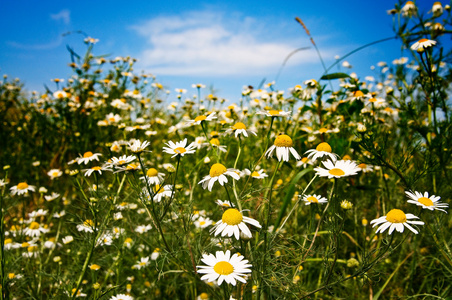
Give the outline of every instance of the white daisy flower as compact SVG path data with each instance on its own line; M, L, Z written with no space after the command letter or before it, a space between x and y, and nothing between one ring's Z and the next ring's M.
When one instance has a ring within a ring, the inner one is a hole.
M233 208L234 206L229 200L221 201L223 200L217 199L215 203L222 207L229 208Z
M312 194L314 195L304 195L302 199L305 203L305 205L316 204L320 204L327 203L327 199L326 198L319 195L318 195ZM303 196L298 196L301 197Z
M443 211L443 212L447 213L447 211L441 208L445 208L447 209L449 205L446 203L442 203L438 201L442 198L441 197L433 195L432 194L429 198L429 194L430 193L426 192L423 194L419 192L415 191L414 193L410 191L406 191L405 194L411 199L406 202L411 203L420 206L424 209L435 210Z
M47 174L52 180L61 176L62 176L63 172L61 170L57 169L51 169Z
M248 134L254 134L255 136L257 135L254 131L248 130L245 124L241 122L236 122L231 128L226 130L225 133L229 134L234 133L235 135L235 137L237 137L241 134L246 137L248 137Z
M32 221L29 226L24 229L24 234L30 237L38 237L43 233L49 232L49 229L47 229L43 227L38 223L34 221Z
M193 120L189 120L187 123L187 125L198 125L202 123L200 122L207 121L212 121L212 120L217 118L216 116L216 112L213 112L208 115L209 116L202 115L198 116Z
M143 142L143 143L139 140L134 140L128 143L129 147L129 148L133 153L137 153L138 154L144 152L142 151L146 151L144 149L150 145L150 142L146 141ZM149 150L148 152L150 152Z
M94 231L94 222L92 220L88 219L83 222L85 223L79 224L76 226L78 231L88 232L89 233L93 233Z
M120 115L118 114L117 114L110 113L106 115L106 120L109 124L116 123L120 122L122 119Z
M63 237L62 240L63 244L67 244L71 243L74 239L73 236L68 235L68 236Z
M231 257L229 249L225 252L221 251L217 251L215 256L212 254L203 254L201 261L208 266L197 266L199 274L206 274L201 277L201 280L206 280L210 282L218 280L218 285L221 285L224 281L235 286L237 280L243 283L246 283L245 277L247 273L251 273L250 267L252 267L248 260L245 260L243 256L236 253Z
M174 143L171 141L165 144L169 147L163 147L163 152L174 155L170 158L173 158L178 155L182 156L182 157L186 154L191 154L195 153L195 149L196 147L195 143L192 142L191 144L187 146L187 140L186 138L182 141Z
M101 176L103 168L99 166L95 166L89 169L86 169L82 170L85 171L84 176L87 177L91 176L93 172L96 172L97 171Z
M301 167L301 165L304 169L305 168L309 165L313 165L313 163L308 157L305 157L301 158L301 160L297 161L296 166L297 167Z
M317 149L311 149L305 152L306 155L307 153L307 158L311 160L313 162L315 162L317 158L320 158L324 156L328 156L332 161L336 161L339 156L337 154L333 153L332 154L332 149L330 145L326 142L322 142L315 148Z
M244 172L245 174L250 176L255 179L262 179L269 176L261 169L262 170L257 170L252 172L248 169L245 169Z
M382 225L377 229L376 233L383 232L389 228L389 236L395 229L399 232L403 232L405 226L414 233L418 235L418 231L408 224L424 225L424 222L420 221L408 221L411 219L418 219L418 217L412 214L405 214L402 210L396 209L391 209L387 214L387 215L371 221L370 224L374 224L373 227L380 225Z
M149 225L140 225L136 227L135 232L142 234L147 232L152 229L152 226L148 224Z
M157 184L154 188L154 194L153 196L154 202L160 202L164 197L167 198L172 196L173 192L173 190L172 185L166 185L162 187L158 185Z
M221 233L221 236L226 236L231 237L233 234L237 240L239 240L241 231L245 236L251 238L252 236L251 232L245 222L259 228L262 228L258 221L251 218L245 216L238 210L234 208L229 208L224 212L220 221L218 221L210 231L214 233L215 237Z
M223 187L224 183L228 183L228 180L226 176L227 175L231 177L236 180L240 180L240 177L236 171L236 170L231 168L227 169L223 164L217 163L211 166L209 174L210 175L206 175L198 184L202 184L202 186L205 190L207 187L209 191L211 191L214 184L217 180Z
M165 174L160 172L158 172L158 170L154 168L149 168L146 172L146 176L143 176L139 178L142 180L147 180L147 181L149 185L154 185L159 184L164 181L163 180Z
M18 195L28 194L29 191L35 192L36 188L35 186L31 185L29 185L25 182L21 182L18 184L10 188L11 193L13 196L17 194Z
M293 147L293 142L291 138L287 135L282 134L278 136L277 136L275 140L273 145L266 151L265 155L269 158L271 157L274 150L276 149L276 154L278 161L282 160L288 162L289 160L289 151L293 155L296 160L300 160L302 158L301 157Z
M124 155L117 158L118 157L113 157L106 162L104 166L106 168L121 167L127 164L128 164L136 159L136 156L132 155Z
M34 220L34 219L39 217L46 216L48 214L48 210L38 209L37 211L33 211L29 213L29 218Z
M433 46L436 45L437 42L436 41L423 38L416 42L410 47L412 49L410 50L416 51L420 53L424 51L425 49Z
M49 202L54 200L60 196L60 194L54 192L53 191L51 195L46 195L44 196L45 200Z
M78 157L74 160L79 164L83 164L81 163L87 164L91 161L96 160L98 161L99 160L99 156L103 156L102 155L101 153L93 153L89 151L83 154L83 156Z
M373 172L373 167L374 166L370 165L364 163L360 163L359 165L358 163L358 167L363 173L372 172Z
M149 257L141 257L137 262L132 268L140 270L141 269L146 267L150 264L149 259Z
M212 225L213 221L211 219L200 216L195 222L194 220L194 225L198 228L205 228L211 225Z
M155 260L159 257L160 253L160 249L159 248L155 248L152 254L151 255L151 260Z
M124 294L118 294L116 295L111 297L109 300L133 300L134 298L132 296Z
M286 112L282 110L266 110L264 111L260 111L255 114L263 114L269 117L289 117L291 113L291 111L288 111Z
M321 167L317 167L314 169L317 173L316 174L321 177L328 177L329 179L334 178L339 178L347 176L355 175L361 170L357 167L356 163L350 160L339 160L334 162L330 160L322 161L322 163L326 169Z
M101 235L96 242L96 247L99 246L108 246L112 244L113 242L113 237L111 233L105 233Z

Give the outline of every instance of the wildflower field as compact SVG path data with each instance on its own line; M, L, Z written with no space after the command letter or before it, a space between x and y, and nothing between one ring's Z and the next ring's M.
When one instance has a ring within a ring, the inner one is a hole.
M450 38L452 19L449 6L436 2L430 12L420 12L409 0L390 11L394 20L394 31L406 55L391 62L379 62L371 78L349 72L334 73L332 65L321 78L308 78L288 90L279 90L273 81L259 87L246 86L237 94L241 100L234 103L209 92L202 83L168 93L157 77L134 69L135 59L128 57L103 57L96 54L96 38L85 38L86 53L75 53L70 47L68 58L73 77L52 80L45 93L28 92L21 82L5 75L0 83L0 193L1 295L5 299L170 299L452 299L452 220L448 214L452 191L452 121L450 93L452 53L441 41ZM336 60L340 65L346 56Z

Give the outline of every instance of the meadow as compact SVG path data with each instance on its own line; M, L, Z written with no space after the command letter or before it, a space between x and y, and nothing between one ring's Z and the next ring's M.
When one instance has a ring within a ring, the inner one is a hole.
M238 103L231 103L214 94L201 83L170 91L154 76L134 69L135 58L127 57L106 57L95 55L97 39L86 37L86 53L76 53L69 47L69 67L74 74L68 78L54 78L44 93L29 92L19 79L12 79L5 75L0 83L0 217L1 299L72 299L79 298L120 300L147 299L452 299L452 220L448 215L452 192L452 127L450 95L452 52L441 44L442 39L449 39L451 22L450 6L435 2L430 12L421 12L409 1L388 12L394 20L394 32L407 55L390 62L379 62L372 76L363 77L350 71L337 73L326 70L321 78L309 78L286 91L278 90L274 81L259 87L244 86ZM335 63L342 64L347 57L341 57Z

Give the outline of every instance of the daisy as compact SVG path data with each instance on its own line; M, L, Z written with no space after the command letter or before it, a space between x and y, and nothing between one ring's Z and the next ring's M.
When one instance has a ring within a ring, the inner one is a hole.
M133 300L134 298L132 296L124 294L119 294L115 296L113 296L108 300Z
M61 176L62 176L63 172L61 170L57 169L51 169L47 174L52 180Z
M404 6L403 6L401 10L404 17L409 17L416 13L417 9L417 8L413 2L411 1L407 1Z
M330 160L322 161L322 163L326 169L317 166L314 170L318 173L315 174L321 177L326 177L327 175L329 179L334 178L339 178L347 176L356 175L361 169L357 167L356 163L352 161L348 160L339 160L334 162Z
M217 199L215 203L222 207L229 208L233 208L234 206L231 202L227 200L223 201L219 199Z
M406 202L411 203L420 206L424 209L435 210L439 210L444 212L446 213L448 212L442 209L443 208L448 208L448 204L439 202L441 198L441 197L433 195L432 194L429 198L429 193L425 192L423 196L422 193L415 191L414 193L406 190L405 194L411 199Z
M142 234L147 232L152 229L152 226L148 224L149 225L140 225L136 227L135 232Z
M276 149L276 154L278 161L289 161L289 151L293 155L296 160L300 160L302 158L301 157L293 147L293 142L291 138L287 135L283 134L280 135L275 138L274 145L273 145L266 151L265 155L269 158L271 157L274 150Z
M198 228L205 228L211 225L212 225L213 221L208 218L205 218L201 216L195 221L194 220L194 225Z
M313 163L309 158L305 157L304 156L301 160L296 163L296 167L301 167L301 165L304 169L305 168L309 165L312 165Z
M140 270L141 268L145 268L146 267L150 264L149 259L149 257L142 257L135 265L134 264L132 268Z
M154 194L153 196L154 202L160 202L162 199L163 198L171 197L173 193L173 190L171 185L166 185L162 187L158 185L157 184L154 188Z
M264 111L260 111L255 114L263 114L269 117L289 117L291 113L291 111L288 111L286 112L282 110L266 110Z
M94 232L93 227L94 229L94 222L92 220L88 219L83 222L85 223L79 224L76 226L78 231L89 232L87 233L92 233Z
M98 166L95 166L89 169L85 169L84 172L85 170L84 176L87 177L91 176L92 173L96 171L100 174L102 174L102 169L103 171L102 167Z
M322 142L315 148L317 149L311 149L305 152L305 154L308 154L307 157L309 159L313 162L318 158L320 158L324 156L328 156L332 161L336 161L339 156L337 154L333 153L332 154L332 149L330 145L326 142Z
M142 144L140 140L134 140L128 143L129 147L130 150L134 153L138 154L144 152L142 151L146 151L144 149L150 145L150 142L146 141L145 140ZM148 152L150 152L149 150Z
M248 130L245 124L241 122L236 122L231 128L226 130L225 133L229 134L234 133L235 135L235 137L237 137L241 134L246 137L248 137L248 134L254 134L255 136L257 135L254 131Z
M159 248L155 248L152 254L151 255L151 260L155 260L159 257L160 253L160 249Z
M416 51L420 53L424 51L425 49L433 46L436 45L436 41L423 38L416 42L410 47L412 49L410 50Z
M121 121L122 119L120 115L118 114L116 114L110 113L106 115L106 120L109 124L113 123L117 123Z
M304 202L305 200L305 205L309 205L313 203L318 204L328 203L326 198L319 195L312 194L314 195L304 195L302 199Z
M224 281L235 286L237 280L243 283L246 283L245 277L247 273L251 273L250 267L252 267L248 260L245 260L243 256L236 253L231 257L231 254L229 250L225 252L221 251L217 251L215 256L212 254L203 254L201 261L208 266L197 266L199 274L206 274L201 277L201 280L206 280L210 282L218 280L218 285L221 285Z
M66 236L62 238L62 242L65 244L69 244L70 243L74 240L73 236L67 235L69 236Z
M17 195L28 194L28 190L29 191L35 192L36 187L32 185L29 185L25 182L21 182L18 184L10 188L11 193L13 196L17 194Z
M187 146L187 140L186 138L182 141L174 143L171 141L165 144L169 147L163 147L163 152L174 155L170 158L173 158L178 155L182 156L182 157L186 154L191 154L195 153L195 150L196 146L194 142Z
M221 220L217 222L211 230L214 234L216 236L221 233L221 236L226 236L231 237L233 234L238 241L241 232L246 236L250 238L252 237L251 232L245 222L259 228L262 228L258 221L251 218L245 216L238 210L234 208L228 208L223 214Z
M43 227L38 223L34 221L32 222L31 222L29 226L24 229L24 234L30 237L38 237L43 233L49 232L49 229L46 229Z
M373 227L383 224L377 229L376 233L383 232L389 227L389 236L395 229L399 232L403 232L405 226L414 233L418 235L418 231L408 224L423 225L425 223L421 221L408 221L411 219L418 219L418 217L412 214L405 214L402 210L396 209L391 209L387 214L387 215L371 221L370 224L374 224Z
M251 172L249 169L245 169L244 171L246 175L248 175L255 179L262 179L264 178L269 176L263 172L265 171L263 170L259 170Z
M125 165L128 164L136 159L136 156L131 155L127 156L128 155L124 155L117 158L118 157L113 157L106 162L104 166L107 168L120 167Z
M443 8L441 2L434 2L433 7L432 5L432 10L431 10L434 16L434 17L438 17L442 15L443 13Z
M151 185L155 185L159 184L164 181L163 180L165 174L160 172L158 172L158 170L154 168L149 168L146 173L146 176L143 176L139 178L142 180L147 180L148 184Z
M100 153L93 153L89 151L83 154L83 156L79 155L81 156L75 159L75 160L79 165L83 163L86 165L87 164L91 161L95 160L99 161L99 156L103 155Z
M60 194L54 192L53 191L51 195L45 195L44 197L46 201L50 202L54 200L60 196Z
M372 165L368 165L364 163L360 163L359 165L358 163L358 167L363 173L372 172L373 172L373 167Z
M212 165L210 169L209 175L206 175L198 184L202 184L202 186L205 190L207 187L209 191L211 191L214 184L217 180L223 187L224 183L228 183L228 180L226 176L227 175L231 177L236 180L239 180L240 178L235 169L230 168L228 169L223 165L219 163L217 163Z
M204 121L212 121L212 120L217 118L216 116L216 112L213 112L208 115L209 116L202 115L198 116L193 120L189 120L187 123L187 125L199 125Z

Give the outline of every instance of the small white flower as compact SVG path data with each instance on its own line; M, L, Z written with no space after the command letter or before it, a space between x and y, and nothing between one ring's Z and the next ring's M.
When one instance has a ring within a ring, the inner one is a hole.
M326 198L319 195L311 194L313 195L304 195L302 199L304 202L305 200L305 205L316 204L320 204L327 203L327 199Z
M227 175L231 177L236 180L239 180L240 178L235 169L228 169L223 165L219 163L213 164L210 170L209 175L207 175L197 184L202 184L202 186L205 190L207 187L209 191L212 191L212 188L215 182L217 181L223 186L226 182L227 184L228 180L226 176Z
M307 158L313 161L314 162L319 158L323 157L324 156L328 156L332 161L336 161L339 156L337 154L333 153L332 154L332 149L330 145L326 142L322 142L315 148L317 149L312 149L305 152L306 155L307 153Z
M178 155L182 156L182 157L186 154L191 154L195 153L195 149L196 147L193 141L190 145L186 146L187 144L187 138L182 141L174 143L171 141L165 144L169 147L163 147L163 152L174 155L171 157L173 158Z
M83 156L79 155L81 156L75 159L75 160L79 165L83 163L86 165L87 164L91 161L95 160L99 161L99 156L103 155L100 153L93 153L89 151L83 154Z
M447 209L449 205L446 203L442 203L438 201L442 198L441 197L433 195L429 196L429 192L424 192L424 194L421 193L416 191L414 193L410 191L406 191L405 194L411 199L406 202L411 203L420 206L424 209L428 209L432 211L435 210L443 211L443 212L447 213L447 211L441 208L445 208Z
M233 234L237 240L239 240L241 231L245 236L251 238L252 236L251 232L246 224L246 223L252 225L256 227L261 228L261 226L258 221L251 218L245 216L238 210L234 208L229 208L224 212L220 221L218 221L210 231L214 233L215 237L221 233L221 236L226 236L231 237Z
M128 143L129 147L129 148L133 153L137 153L137 154L142 152L146 150L143 150L150 145L150 142L146 141L143 142L143 143L139 140L134 140Z
M293 147L293 142L291 138L287 135L282 134L278 136L277 136L275 140L273 145L265 152L265 155L269 158L271 157L274 150L276 149L276 154L278 161L282 160L288 162L289 160L289 152L293 155L296 160L300 160L302 158L301 157Z
M412 49L410 50L416 51L420 53L424 51L425 49L433 46L436 45L437 42L436 41L423 38L416 42L410 47Z
M326 169L322 168L323 167L318 167L314 169L317 173L316 174L321 177L335 178L339 178L347 176L355 175L361 170L357 167L356 163L350 160L344 160L334 161L328 160L326 161L322 161L322 163Z

